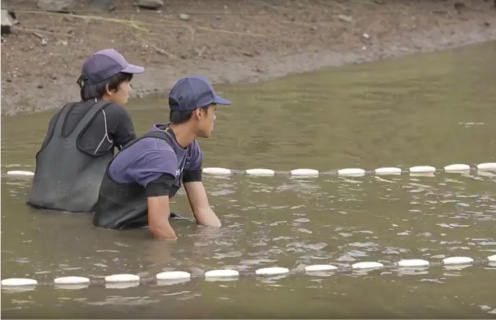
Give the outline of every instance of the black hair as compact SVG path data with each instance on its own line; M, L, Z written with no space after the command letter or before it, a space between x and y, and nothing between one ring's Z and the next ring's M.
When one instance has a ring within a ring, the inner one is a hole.
M181 110L183 111L175 110L171 110L169 119L171 124L181 124L187 122L191 117L194 111L195 110ZM171 98L169 98L169 106L172 108L178 105L177 101ZM206 107L199 108L205 111L205 113L208 113L208 108Z
M191 117L194 111L195 110L185 110L181 111L175 110L171 110L170 113L170 123L173 124L181 124L187 122ZM198 108L201 110L205 112L205 114L208 114L208 108Z
M194 110L184 110L186 111L171 110L170 113L170 123L173 124L181 124L186 122L190 119L192 115Z
M86 76L82 75L78 78L77 82L80 87L81 91L80 90L81 99L84 101L97 98L97 99L101 99L106 92L106 88L107 84L110 91L117 91L122 82L130 82L134 75L130 73L124 73L120 72L109 78L96 84L88 84L88 79Z

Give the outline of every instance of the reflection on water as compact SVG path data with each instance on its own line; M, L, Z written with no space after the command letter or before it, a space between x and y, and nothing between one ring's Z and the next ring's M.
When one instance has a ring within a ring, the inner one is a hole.
M153 241L145 230L119 232L93 228L90 215L78 215L30 209L24 203L31 179L4 176L7 169L34 169L34 156L46 131L49 113L2 119L2 277L35 277L41 284L33 291L2 290L2 316L7 317L133 317L216 318L353 317L491 318L496 312L493 283L495 267L487 264L468 267L441 267L443 257L466 256L481 259L496 253L496 175L491 173L437 174L433 177L411 176L385 176L343 177L324 175L316 178L296 179L285 176L267 177L204 177L210 201L223 223L222 229L199 227L188 221L173 221L179 239L175 242ZM360 167L369 170L385 166L433 165L439 168L452 163L495 162L496 133L493 90L496 83L496 45L490 45L294 76L267 83L219 87L220 93L235 102L232 106L219 108L214 138L200 141L205 155L205 165L241 169L264 167L279 170L310 168L327 171L348 167ZM298 273L278 278L254 277L257 268L277 266L298 270L305 265L330 263L341 267L364 261L376 261L389 265L403 259L425 259L438 265L427 269L388 269L306 275ZM134 101L130 108L139 133L144 133L156 119L168 120L163 98ZM115 273L133 273L141 276L145 285L124 289L104 287L103 277ZM52 278L69 275L88 276L96 283L88 288L73 290L55 289ZM206 281L200 277L205 270L233 267L243 275L237 281ZM154 284L155 273L170 270L185 270L194 273L190 282ZM190 207L182 190L172 206L175 211L187 215Z

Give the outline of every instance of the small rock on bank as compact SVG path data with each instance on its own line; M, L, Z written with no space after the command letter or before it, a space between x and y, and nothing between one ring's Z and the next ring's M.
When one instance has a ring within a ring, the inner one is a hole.
M38 1L37 5L39 9L47 11L60 12L69 12L73 10L76 4L76 0L38 0Z
M350 16L342 15L340 15L338 16L339 20L346 22L351 23L353 22L353 18Z
M188 14L181 13L179 16L180 19L184 21L189 21L190 18Z
M1 13L1 33L3 34L10 33L13 26L18 23L15 14L11 11L3 10L2 8Z
M135 4L139 7L149 9L157 9L164 5L164 4L163 0L140 0Z

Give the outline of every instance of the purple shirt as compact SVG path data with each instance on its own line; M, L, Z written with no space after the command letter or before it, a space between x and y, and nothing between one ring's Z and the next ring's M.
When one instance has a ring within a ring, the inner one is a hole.
M196 140L191 143L188 149L183 148L178 144L173 132L169 129L168 133L172 134L172 146L165 141L160 139L149 137L141 139L129 147L118 153L112 162L109 168L110 177L115 181L119 183L137 183L141 185L145 188L150 182L155 180L163 174L169 174L175 177L175 184L180 185L179 179L181 174L180 166L188 155L190 159L183 171L193 171L201 169L203 157L201 150ZM162 125L154 125L149 132L162 131L166 126Z

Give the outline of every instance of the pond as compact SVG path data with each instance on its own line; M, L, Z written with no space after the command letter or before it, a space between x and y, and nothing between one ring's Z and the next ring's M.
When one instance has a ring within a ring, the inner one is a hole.
M177 242L152 241L147 230L111 231L93 227L90 215L39 211L27 207L25 201L32 179L5 175L8 170L34 170L34 157L44 137L52 111L2 119L2 279L24 277L36 279L39 284L31 290L2 289L2 318L108 318L112 317L161 318L494 318L496 313L496 265L487 262L487 257L496 254L496 172L474 170L478 163L496 162L496 118L494 89L496 85L496 43L485 45L294 75L264 83L217 86L219 94L233 101L233 106L218 106L214 137L199 142L204 153L204 167L221 167L241 171L254 168L276 169L276 176L251 176L244 174L225 176L203 175L210 202L223 224L221 229L200 228L190 221L174 221L173 225L179 238ZM168 121L167 99L159 96L131 101L129 107L138 133L143 134L155 123ZM118 273L138 274L143 280L140 285L123 289L107 287L103 281L105 276ZM90 277L91 286L76 290L61 289L53 285L53 278L72 275ZM154 281L155 274L170 270L183 270L198 275L186 282L158 284ZM239 270L242 275L234 281L208 281L200 275L205 271L225 268ZM428 269L414 270L390 267L402 259L425 259L432 263ZM255 269L275 266L291 269L291 274L278 277L255 277ZM297 271L312 264L332 264L345 271L311 274ZM186 194L181 190L171 207L176 212L191 217ZM443 266L442 259L457 256L473 257L474 265L453 267ZM299 168L317 169L322 173L317 178L293 178L286 172ZM385 264L385 268L357 272L348 269L353 263L375 261ZM408 173L409 167L426 165L436 167L436 174L415 176ZM469 164L473 170L462 173L447 173L442 168L453 163ZM362 168L368 172L360 177L339 176L335 171L344 168ZM378 167L400 167L402 175L378 176L372 172Z

